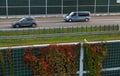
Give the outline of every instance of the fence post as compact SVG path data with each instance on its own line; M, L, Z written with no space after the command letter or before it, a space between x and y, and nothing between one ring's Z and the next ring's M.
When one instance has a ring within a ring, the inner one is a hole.
M31 15L31 0L28 0L28 11L30 17Z
M61 13L63 16L63 0L61 0Z
M79 69L79 76L83 76L83 64L84 54L83 43L81 43L80 53L80 57L79 60L80 58Z
M118 29L120 32L120 25L118 25L119 29Z
M6 18L8 18L8 0L6 0Z
M45 15L47 18L47 12L48 14L47 10L48 11L47 7L48 9L48 0L45 0Z
M110 0L108 0L108 7L107 12L109 15L110 11Z
M96 15L96 0L94 0L94 15Z

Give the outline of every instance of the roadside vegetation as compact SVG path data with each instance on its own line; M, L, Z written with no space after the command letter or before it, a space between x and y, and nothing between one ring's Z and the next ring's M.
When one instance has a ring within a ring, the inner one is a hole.
M60 37L56 37L44 38L26 38L18 39L14 39L0 40L0 47L5 47L16 46L31 45L44 44L48 44L63 43L77 42L81 42L85 39L87 39L89 41L101 41L116 40L120 40L120 34L106 34L102 35L89 35L75 36Z
M66 27L56 28L42 28L42 29L40 28L30 29L8 30L0 30L0 47L18 46L29 45L45 44L63 43L77 42L81 42L85 39L87 39L89 41L101 41L116 40L120 40L120 33L108 34L94 35L92 34L86 35L82 34L84 35L67 36L51 37L34 37L36 35L38 36L42 34L44 35L45 34L57 34L59 35L61 33L71 33L82 32L80 33L89 32L87 33L92 32L103 32L104 34L104 31L114 31L112 32L117 31L119 31L119 25L106 25L108 26L102 25L104 26L81 26L65 28ZM27 35L28 37L26 38L22 37L24 36ZM16 38L17 36L21 36L21 38ZM33 37L29 37L29 34L30 35L34 36ZM11 39L11 37L16 37L13 39ZM7 38L9 39L4 39ZM3 37L5 38L2 38Z

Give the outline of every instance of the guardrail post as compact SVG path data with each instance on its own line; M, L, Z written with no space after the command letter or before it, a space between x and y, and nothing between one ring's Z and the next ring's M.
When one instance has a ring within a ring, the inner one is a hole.
M79 69L79 76L83 76L83 64L84 54L83 43L81 43L80 56L79 60L80 58Z

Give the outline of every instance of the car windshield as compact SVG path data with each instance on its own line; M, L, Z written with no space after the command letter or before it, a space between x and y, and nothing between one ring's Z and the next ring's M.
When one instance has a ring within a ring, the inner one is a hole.
M74 13L75 12L72 12L68 15L72 16Z
M23 18L18 21L22 21L26 18Z

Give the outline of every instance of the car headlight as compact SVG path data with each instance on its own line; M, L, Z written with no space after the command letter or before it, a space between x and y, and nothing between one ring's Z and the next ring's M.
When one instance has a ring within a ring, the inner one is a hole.
M70 18L68 17L70 16L66 16L66 19Z

